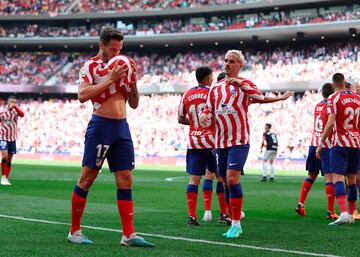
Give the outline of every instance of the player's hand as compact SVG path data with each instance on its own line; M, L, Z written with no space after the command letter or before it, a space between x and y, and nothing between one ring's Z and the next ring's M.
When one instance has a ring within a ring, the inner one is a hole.
M211 120L213 116L212 113L209 112L209 110L205 110L202 112L201 113L199 117L199 122L201 127L206 128L210 126L209 124L211 124Z
M10 109L13 109L16 105L16 103L12 102L9 104Z
M316 158L320 160L321 158L320 154L322 150L322 145L319 145L316 150L315 155L316 153Z
M242 86L240 80L236 78L227 78L225 79L226 83L229 83L234 86L240 87Z
M284 100L288 99L288 98L293 96L294 94L294 92L292 91L286 91L285 93L280 96L281 101L282 100Z
M109 69L109 78L113 83L118 81L119 79L124 78L127 76L128 71L128 67L126 63L125 63L121 65L117 62L114 66L112 70Z

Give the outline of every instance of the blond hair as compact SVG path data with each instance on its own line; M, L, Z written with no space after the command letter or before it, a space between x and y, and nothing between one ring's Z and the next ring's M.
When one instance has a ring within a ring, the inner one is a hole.
M228 50L226 54L226 55L230 54L234 54L237 58L240 63L243 64L245 63L245 59L242 53L242 51L233 49L232 50Z

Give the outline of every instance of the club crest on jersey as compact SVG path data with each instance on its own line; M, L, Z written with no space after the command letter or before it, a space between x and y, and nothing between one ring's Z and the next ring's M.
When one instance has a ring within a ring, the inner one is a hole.
M102 158L96 158L96 162L95 163L97 167L100 167L103 163L104 159Z

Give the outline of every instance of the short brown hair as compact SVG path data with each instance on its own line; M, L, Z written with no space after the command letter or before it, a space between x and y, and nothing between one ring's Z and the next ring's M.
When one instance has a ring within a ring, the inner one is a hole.
M106 45L111 41L109 40L113 39L121 41L124 39L122 32L115 28L111 27L104 27L101 29L100 36L100 41L104 43Z

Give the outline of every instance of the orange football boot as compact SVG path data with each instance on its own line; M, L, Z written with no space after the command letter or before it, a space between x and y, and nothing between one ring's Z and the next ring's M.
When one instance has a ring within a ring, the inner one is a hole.
M333 212L327 211L327 219L331 220L335 220L338 219L338 216L335 211Z
M297 206L298 207L294 210L301 216L306 216L306 214L305 207L299 203Z

